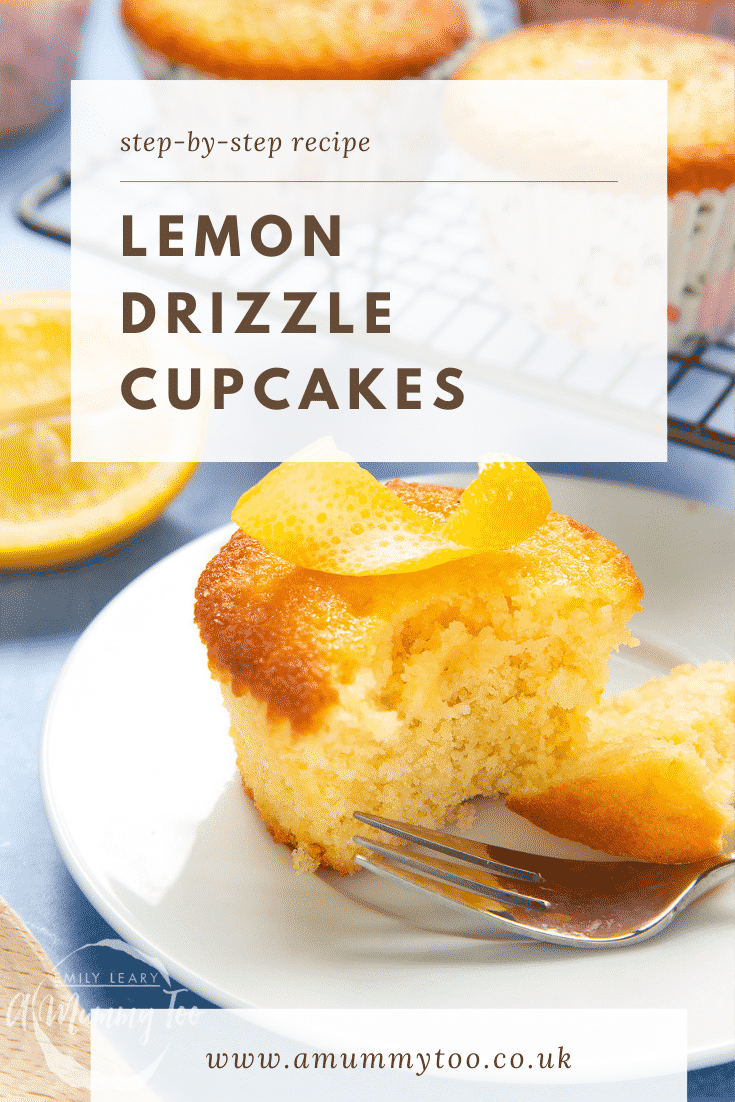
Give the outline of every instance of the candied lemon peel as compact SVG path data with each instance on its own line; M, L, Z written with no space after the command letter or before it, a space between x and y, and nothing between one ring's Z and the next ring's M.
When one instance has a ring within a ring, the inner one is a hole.
M513 546L528 538L546 518L552 506L542 480L526 463L511 456L490 454L481 458L479 475L464 492L460 506L445 524L418 514L326 438L281 464L239 499L231 518L244 531L280 558L299 566L327 573L355 576L407 573L427 569L445 562Z

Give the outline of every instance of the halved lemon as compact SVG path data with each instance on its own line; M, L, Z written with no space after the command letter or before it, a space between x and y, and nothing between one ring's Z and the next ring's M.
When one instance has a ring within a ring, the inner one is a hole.
M56 566L105 551L154 520L194 473L196 463L70 463L70 314L68 294L56 292L6 296L0 300L0 569L36 569Z

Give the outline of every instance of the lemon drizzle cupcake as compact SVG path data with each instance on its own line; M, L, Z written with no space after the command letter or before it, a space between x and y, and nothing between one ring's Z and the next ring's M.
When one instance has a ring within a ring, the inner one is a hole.
M203 8L196 0L122 0L121 15L145 72L151 79L337 79L395 79L420 75L451 58L468 41L479 36L480 15L459 0L370 0L259 0L214 0Z
M228 711L243 785L274 838L292 846L299 869L325 864L343 873L354 872L353 812L360 810L428 826L441 824L464 801L478 795L543 789L562 758L585 741L586 713L602 694L610 650L631 639L625 625L638 607L643 590L628 560L608 541L569 518L549 512L550 500L537 474L511 457L485 457L489 461L468 490L395 482L383 489L350 463L288 462L243 496L232 517L242 528L207 566L197 585L195 618Z
M526 28L481 47L456 74L458 79L548 79L666 79L668 83L668 293L669 349L677 352L702 335L716 340L735 323L734 289L735 123L732 107L735 90L735 46L723 40L643 24L600 20L557 23Z

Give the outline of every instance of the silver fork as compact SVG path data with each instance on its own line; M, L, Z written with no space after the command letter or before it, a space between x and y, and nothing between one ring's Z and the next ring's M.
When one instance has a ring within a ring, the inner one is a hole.
M644 941L667 927L690 903L735 874L735 853L683 865L659 865L628 861L595 862L553 858L507 849L433 830L411 826L378 816L355 813L354 819L423 849L440 853L442 858L357 836L353 841L371 854L357 853L356 864L385 878L443 899L455 906L486 917L489 935L499 929L543 941L586 948L607 948Z

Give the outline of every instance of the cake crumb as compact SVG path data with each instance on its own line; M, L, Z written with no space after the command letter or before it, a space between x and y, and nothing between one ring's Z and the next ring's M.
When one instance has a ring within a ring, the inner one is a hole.
M313 872L319 867L321 855L319 851L319 847L309 844L306 845L300 844L292 851L292 860L296 873Z
M448 818L448 822L455 824L458 831L468 831L474 826L476 815L476 807L474 801L470 800L462 803L455 809Z

